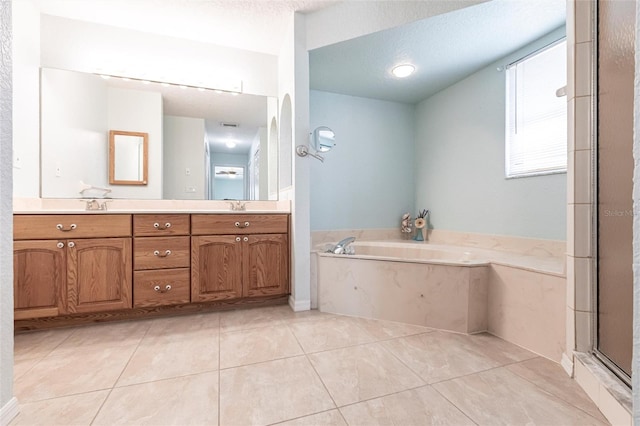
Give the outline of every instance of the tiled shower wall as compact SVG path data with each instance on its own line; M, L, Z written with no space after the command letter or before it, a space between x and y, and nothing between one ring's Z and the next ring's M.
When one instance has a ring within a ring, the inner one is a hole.
M591 243L592 233L592 107L593 94L592 73L593 66L592 55L594 39L593 22L593 2L589 0L570 0L567 4L567 29L568 63L567 96L569 105L568 120L568 151L567 232L567 352L568 360L572 360L572 351L588 352L591 348L591 329L593 310L590 284L593 259Z

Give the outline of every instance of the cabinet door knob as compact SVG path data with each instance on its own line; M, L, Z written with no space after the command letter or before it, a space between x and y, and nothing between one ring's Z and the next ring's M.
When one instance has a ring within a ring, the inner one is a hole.
M167 284L165 287L165 291L170 291L172 287L170 286L172 285Z
M63 242L59 242L56 244L57 248L64 248L64 246L65 246Z
M235 241L236 239L236 242L240 242L241 240L241 238L240 237L236 237Z
M242 229L242 228L246 228L246 227L250 226L250 223L247 221L243 223L243 224L239 222L235 222L235 226Z
M71 242L68 242L68 247L72 248L75 247L75 243L73 241L69 241Z
M248 242L249 238L248 237L244 237L243 240L243 241Z
M154 291L159 292L161 288L159 287L161 286L157 285L153 287Z
M153 252L154 256L161 257L163 258L168 256L171 255L171 250L164 250L166 251L162 254L157 250L156 250Z
M167 229L171 227L171 223L168 222L163 225L159 225L161 224L156 222L153 226L157 229L159 230L163 230Z
M63 232L68 232L77 228L77 225L75 224L71 224L69 228L65 228L64 225L60 224L57 224L55 228Z

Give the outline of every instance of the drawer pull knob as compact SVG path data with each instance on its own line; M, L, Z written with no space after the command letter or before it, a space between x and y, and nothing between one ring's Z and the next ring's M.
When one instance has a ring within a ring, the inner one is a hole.
M160 230L165 230L171 227L171 223L168 222L163 225L165 226L161 226L160 223L155 222L153 226L157 229Z
M235 241L236 239L236 242L240 242L241 240L241 238L240 237L236 237Z
M171 255L171 250L167 250L162 254L157 250L156 250L153 252L154 256L161 257L163 258L168 256Z
M235 222L235 226L242 229L250 226L250 223L247 221L243 223L245 224L241 224L240 222Z
M244 237L243 240L244 241L246 242L250 239L248 237Z
M69 228L65 229L64 225L60 224L57 224L56 226L56 230L57 229L64 232L68 232L77 228L77 225L75 224L71 224Z
M57 248L64 248L64 246L65 246L63 242L59 242L56 244Z
M68 242L68 247L71 248L75 247L75 243L73 241L69 241L71 242Z
M170 284L167 284L164 289L160 288L162 287L158 285L154 286L154 291L161 293L165 293L171 290L172 288Z

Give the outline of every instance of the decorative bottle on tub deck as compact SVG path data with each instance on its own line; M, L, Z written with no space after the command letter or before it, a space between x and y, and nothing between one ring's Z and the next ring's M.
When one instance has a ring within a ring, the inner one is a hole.
M411 217L409 213L405 213L402 217L401 227L401 231L403 238L410 238L410 236L412 232L412 222Z

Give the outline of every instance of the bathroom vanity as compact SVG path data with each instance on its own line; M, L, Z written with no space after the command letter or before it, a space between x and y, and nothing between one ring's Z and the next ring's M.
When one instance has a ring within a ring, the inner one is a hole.
M243 305L284 303L289 293L289 212L222 212L184 211L178 212L93 212L64 214L43 212L14 215L14 302L16 331L120 318L137 318L168 313L189 312Z

